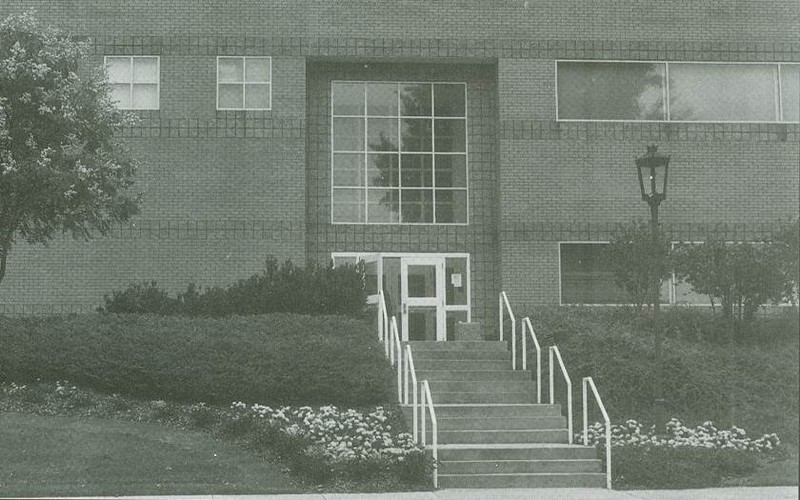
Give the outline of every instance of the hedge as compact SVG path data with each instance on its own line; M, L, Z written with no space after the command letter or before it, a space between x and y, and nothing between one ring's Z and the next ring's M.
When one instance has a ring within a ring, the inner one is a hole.
M278 314L218 319L132 315L97 314L67 317L31 318L0 318L0 381L23 383L37 380L52 381L64 379L105 392L154 399L228 404L233 401L281 405L323 405L356 406L389 403L392 399L392 373L377 342L371 325L367 321L337 316L307 316L292 314Z

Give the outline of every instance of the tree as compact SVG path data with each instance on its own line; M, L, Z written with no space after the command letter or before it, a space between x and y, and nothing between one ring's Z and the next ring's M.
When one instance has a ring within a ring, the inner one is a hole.
M613 272L616 285L626 290L633 304L640 308L646 304L652 305L660 291L665 279L669 277L672 268L669 260L670 246L660 231L654 241L651 225L647 222L638 221L627 225L621 225L615 233L604 252L603 259L609 270ZM654 292L653 287L654 282L658 282L658 290Z
M0 283L4 277L10 249L17 240L45 245L59 231L72 233L75 238L90 239L95 233L106 234L115 223L124 222L137 212L139 197L128 193L136 167L117 132L132 118L113 107L104 71L99 68L91 68L88 63L89 45L72 39L55 29L40 26L32 13L11 16L0 22Z

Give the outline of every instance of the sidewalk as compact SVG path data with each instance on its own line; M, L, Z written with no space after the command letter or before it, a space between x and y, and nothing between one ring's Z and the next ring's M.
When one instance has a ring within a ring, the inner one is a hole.
M374 500L566 500L678 500L691 499L714 500L773 500L798 499L798 487L754 487L752 488L717 488L686 490L637 490L621 491L597 489L581 489L561 488L539 489L452 489L433 492L345 494L327 493L280 495L199 495L159 496L96 497L70 497L70 500L97 500L104 498L119 500Z

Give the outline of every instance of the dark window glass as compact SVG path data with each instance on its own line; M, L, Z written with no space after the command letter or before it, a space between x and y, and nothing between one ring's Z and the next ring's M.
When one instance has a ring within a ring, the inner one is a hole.
M395 223L399 222L399 189L368 189L368 222L375 223Z
M405 154L401 156L402 163L401 167L402 173L402 183L403 187L431 187L433 184L433 168L431 155L427 154Z
M401 84L400 102L401 108L401 114L404 116L431 116L431 84Z
M430 152L432 149L432 132L431 119L402 119L402 136L401 138L403 151L420 152Z
M436 190L436 221L442 223L465 223L467 210L467 195L465 190Z
M603 263L602 254L607 245L603 244L590 244L570 243L561 245L561 302L565 304L621 304L630 302L626 292L614 284L614 275Z
M670 120L685 121L776 121L777 117L776 85L777 77L777 65L745 64L669 64Z
M363 154L357 153L335 153L333 159L334 164L333 171L333 186L364 186L364 159Z
M435 116L446 117L462 117L466 116L465 106L466 102L465 97L465 85L461 84L434 84L434 112Z
M466 187L466 155L461 155L439 154L435 156L435 175L437 187Z
M783 122L800 122L800 64L788 65L781 65L781 88L783 115Z
M665 65L657 63L625 63L559 62L557 67L558 97L558 114L560 119L617 120L664 120L664 79Z
M397 119L391 118L368 118L367 122L368 132L368 141L369 149L375 151L398 151L397 123Z
M466 152L466 127L465 120L457 119L437 119L435 122L435 150L438 152Z
M369 154L368 173L367 172L369 186L386 187L399 187L399 163L397 154L373 154Z
M333 145L334 151L364 151L364 120L360 118L334 118L333 125Z
M372 83L367 85L367 93L368 115L373 116L397 116L398 102L397 91L398 85L395 83Z
M332 91L333 111L334 115L364 115L365 84L361 83L346 83L336 82L332 84Z
M402 189L402 221L410 223L429 223L433 222L433 203L432 190L410 189Z

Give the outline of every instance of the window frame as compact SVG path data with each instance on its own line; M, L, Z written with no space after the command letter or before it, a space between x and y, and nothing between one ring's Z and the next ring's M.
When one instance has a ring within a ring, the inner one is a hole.
M706 123L741 124L796 124L800 121L783 121L782 77L781 72L782 66L796 66L800 67L800 63L793 62L745 61L685 61L647 60L633 59L629 60L621 59L557 59L554 61L556 122L588 122L611 123L685 123L689 124ZM571 63L620 63L643 64L664 64L664 87L663 92L664 98L665 120L611 119L567 118L561 118L559 114L558 97L558 66L560 62ZM670 116L669 69L670 64L726 65L765 65L777 67L774 98L777 118L772 121L746 120L672 120Z
M146 84L151 85L156 84L156 103L155 107L123 107L119 106L116 100L114 105L117 109L129 111L147 111L160 110L160 90L161 86L160 79L160 55L126 55L104 55L104 68L108 74L108 59L115 59L128 58L130 62L130 80L126 82L113 82L109 80L108 84L127 84L130 90L130 98L131 106L133 105L133 89L135 84L133 70L134 72L134 59L139 58L155 58L156 64L157 77L155 83L147 82Z
M469 131L469 107L468 84L464 81L411 81L389 80L330 80L329 125L328 131L330 135L329 178L330 187L329 191L330 209L329 221L331 225L388 226L468 226L470 222ZM396 115L369 115L369 94L364 91L364 111L362 115L334 114L333 85L338 83L349 84L360 84L366 86L375 84L412 85L431 85L431 115L404 116L408 119L430 119L432 131L431 136L431 151L408 151L412 154L429 154L432 159L432 178L430 187L415 187L405 188L423 191L430 190L432 194L431 208L433 222L403 222L402 217L402 168L400 160L403 153L400 142L403 117L399 103L400 95L398 91L398 107ZM399 209L397 222L369 222L369 201L368 192L370 188L368 178L364 178L364 186L338 187L346 189L363 190L363 198L364 222L354 221L343 222L334 220L334 155L338 154L365 154L364 163L365 175L369 167L368 156L372 154L396 154L398 159L398 187L372 189L397 189L398 195L397 201ZM369 131L367 125L369 118L376 119L398 119L398 150L394 152L370 151L368 145ZM334 120L338 118L356 118L363 119L364 127L364 151L334 150ZM465 127L464 152L436 152L435 147L435 128L436 120L462 120ZM465 174L464 187L436 187L436 174L435 159L436 155L463 156L465 163ZM436 85L462 85L464 89L464 116L436 116L434 89ZM436 194L437 190L442 191L464 192L466 209L464 222L436 222Z
M215 103L217 111L272 111L273 72L272 61L272 56L216 56L216 73ZM269 95L267 107L261 108L250 108L246 106L246 85L248 84L269 85ZM220 107L219 94L220 84L231 85L241 85L242 89L242 107L236 108ZM220 59L242 59L242 81L238 82L220 82ZM268 61L269 75L269 81L263 82L248 82L246 79L247 63L247 59L265 59Z

